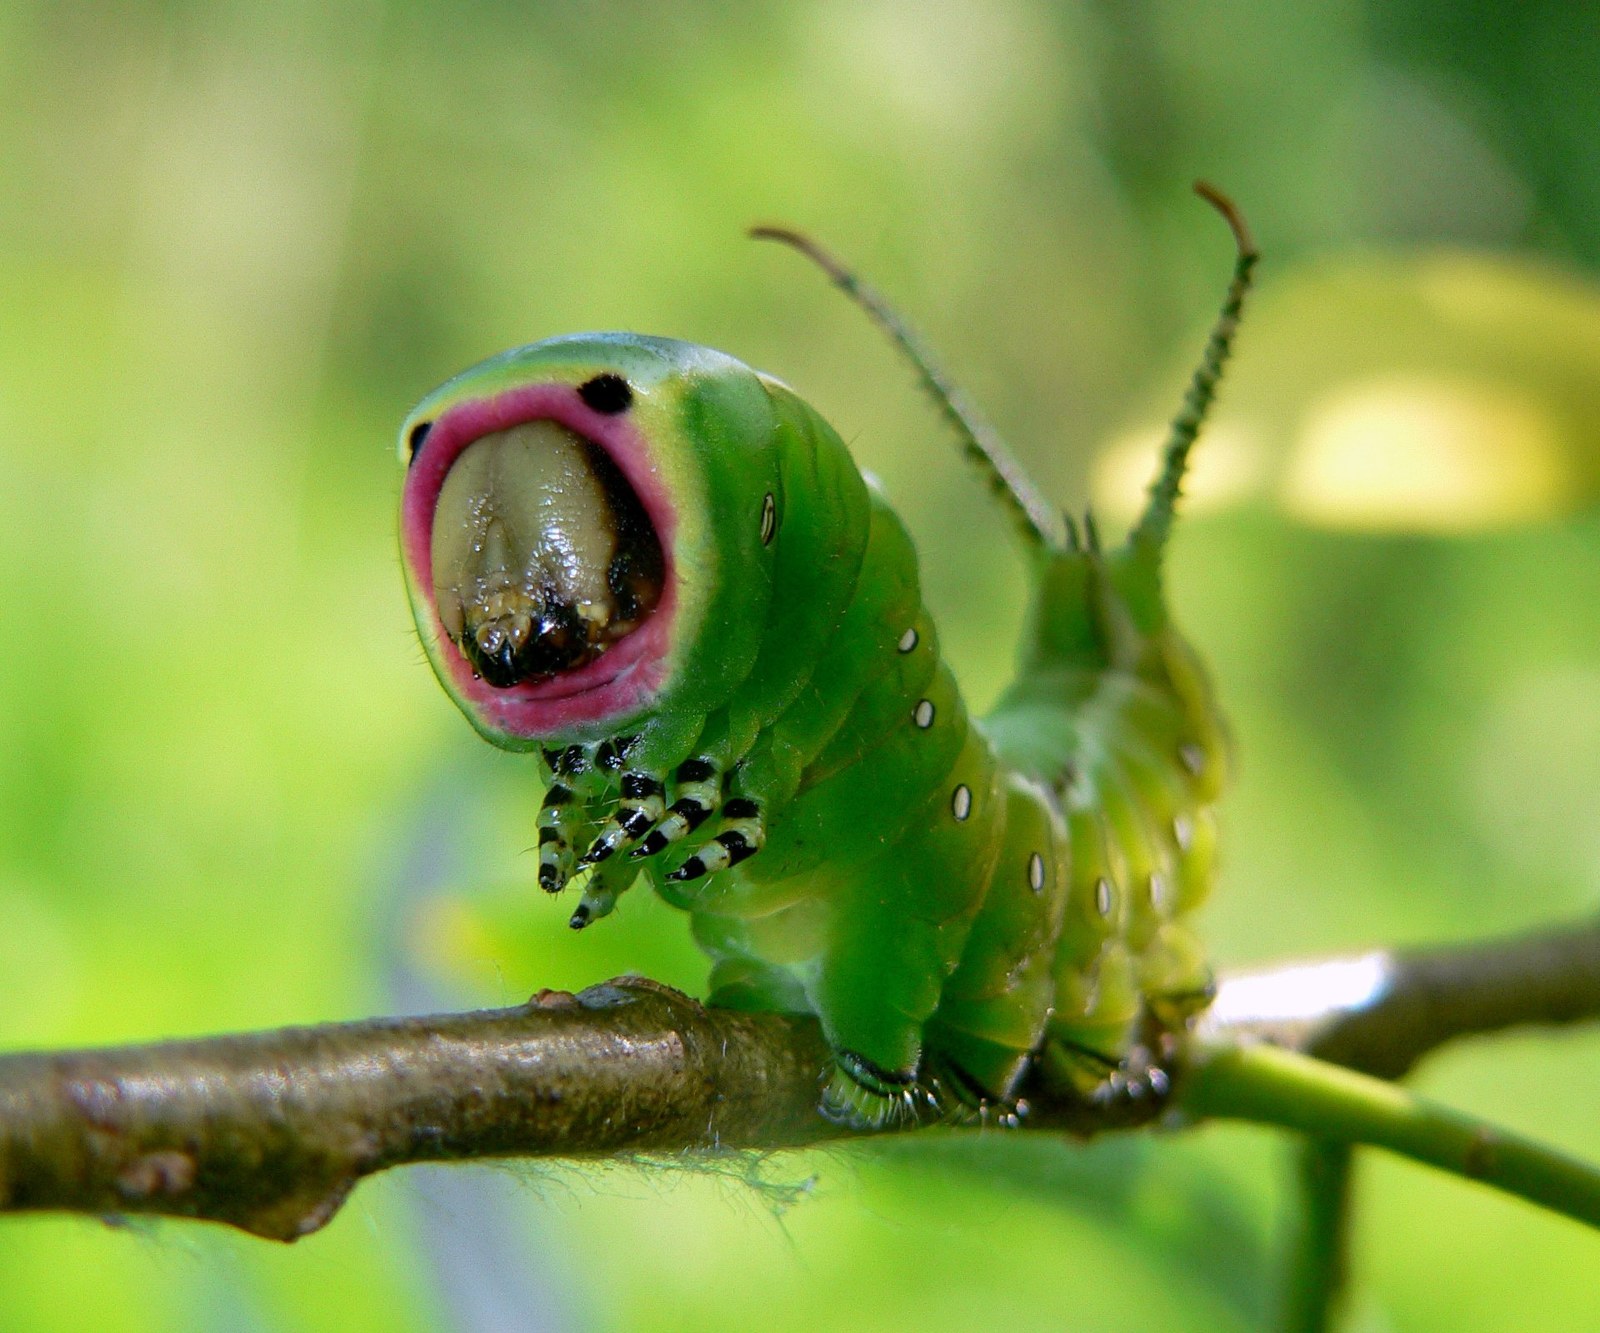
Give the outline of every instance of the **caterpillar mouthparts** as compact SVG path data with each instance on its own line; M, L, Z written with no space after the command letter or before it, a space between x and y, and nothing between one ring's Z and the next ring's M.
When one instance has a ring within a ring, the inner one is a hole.
M436 506L431 541L436 602L444 628L479 678L498 690L543 680L587 665L636 627L661 599L664 565L659 541L641 505L617 467L601 448L551 420L535 420L480 437L463 450L446 475Z

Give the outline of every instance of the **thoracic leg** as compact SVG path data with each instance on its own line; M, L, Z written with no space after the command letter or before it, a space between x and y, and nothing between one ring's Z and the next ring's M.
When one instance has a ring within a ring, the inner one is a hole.
M539 857L538 883L542 889L555 894L564 888L575 870L576 853L585 825L589 824L592 802L599 797L605 784L604 775L596 757L598 747L573 745L561 750L545 751L543 757L550 779L538 817Z
M611 913L618 898L633 885L643 867L637 863L622 859L613 859L595 868L584 886L583 895L568 922L577 931Z
M726 760L713 814L719 808L723 817L712 832L696 841L686 839L689 855L665 878L678 883L700 879L749 858L766 845L768 810L784 805L792 797L800 778L800 763L792 747L774 743L774 734L770 731L752 739L739 756ZM704 815L691 829L707 821Z
M663 818L630 854L637 858L646 858L657 854L683 839L693 832L722 806L723 778L720 764L711 757L694 757L680 765L675 775L674 800Z
M740 796L729 800L722 807L723 818L718 832L695 850L681 865L666 876L669 881L681 882L697 879L737 865L752 856L762 848L766 839L766 822L761 806L753 799Z
M581 865L596 865L607 860L618 851L634 845L660 820L665 811L665 788L662 779L647 771L629 767L621 776L621 798L617 809L580 860Z
M706 725L704 716L675 716L654 718L638 735L627 740L601 746L600 760L620 770L618 805L579 860L580 866L597 865L639 843L666 813L666 782L669 774L689 756Z

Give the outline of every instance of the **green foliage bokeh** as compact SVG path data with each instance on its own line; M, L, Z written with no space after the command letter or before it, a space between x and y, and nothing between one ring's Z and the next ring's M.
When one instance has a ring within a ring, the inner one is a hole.
M1082 504L1094 453L1137 406L1169 393L1227 274L1227 238L1187 189L1203 173L1245 204L1275 272L1352 246L1481 247L1600 273L1600 38L1581 6L1233 0L1217 5L872 0L782 4L7 4L0 27L0 1049L105 1043L516 999L633 970L695 988L704 972L679 919L641 893L580 937L532 886L533 783L524 763L486 751L437 690L413 642L393 549L394 429L412 399L480 355L559 331L619 327L700 340L781 375L826 412L908 515L950 656L980 706L1004 681L1022 593L1006 535L893 356L812 272L740 235L756 219L808 227L891 291L1062 503ZM992 1135L718 1165L409 1172L365 1185L330 1229L289 1250L202 1228L15 1217L0 1224L0 1327L5 1330L998 1327L1246 1329L1261 1317L1283 1210L1280 1146L1268 1135L1220 1127L1182 1138L1079 1146ZM1226 870L1207 928L1222 962L1482 934L1594 908L1600 868L1600 521L1590 516L1454 539L1310 532L1262 506L1186 522L1173 558L1178 613L1214 667L1240 743L1240 780L1225 809ZM1597 1238L1573 1225L1407 1166L1363 1161L1355 1268L1362 1328L1571 1327L1592 1310ZM1419 1080L1430 1092L1599 1158L1600 1036L1521 1038L1440 1058Z

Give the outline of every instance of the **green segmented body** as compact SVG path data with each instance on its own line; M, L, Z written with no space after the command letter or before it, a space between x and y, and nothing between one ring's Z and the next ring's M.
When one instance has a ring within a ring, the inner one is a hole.
M408 470L402 543L414 609L430 659L468 717L496 744L540 751L549 790L540 817L540 884L553 891L586 874L574 926L602 917L642 871L691 918L695 938L712 957L714 1003L816 1013L838 1058L822 1109L852 1123L875 1124L925 1105L1010 1109L1029 1066L1088 1092L1104 1087L1136 1048L1180 1027L1210 998L1209 974L1189 921L1213 881L1214 804L1225 774L1225 742L1204 674L1165 616L1160 559L1181 470L1232 332L1253 252L1245 257L1144 523L1116 550L1046 532L1049 512L909 341L919 366L999 485L1029 543L1034 593L1016 681L987 718L969 718L921 597L913 543L882 495L862 477L835 431L787 387L724 356L682 343L617 334L557 339L505 354L451 381L415 409L401 435ZM657 530L663 566L615 515L630 510L609 479L580 513L535 450L551 429L615 462ZM556 553L514 532L518 507L550 506L570 528L595 522ZM480 472L503 488L468 504L439 498L454 461L483 443ZM544 633L577 666L561 667L535 641ZM893 319L850 278L852 289L879 318ZM446 526L471 528L453 547Z

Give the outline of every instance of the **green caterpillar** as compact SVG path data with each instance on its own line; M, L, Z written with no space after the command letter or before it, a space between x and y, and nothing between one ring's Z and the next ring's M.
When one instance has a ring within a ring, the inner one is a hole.
M712 957L714 1003L816 1014L837 1059L821 1100L825 1115L862 1126L925 1112L1011 1116L1027 1070L1091 1096L1127 1089L1132 1056L1155 1049L1209 1002L1211 976L1187 920L1213 883L1215 803L1227 763L1224 731L1202 669L1165 614L1160 567L1186 461L1226 359L1256 255L1243 224L1225 199L1201 187L1234 228L1239 255L1225 304L1172 435L1146 511L1123 545L1102 551L1092 523L1058 525L1055 513L882 301L802 237L759 229L808 253L901 344L1017 524L1031 561L1034 593L1016 681L987 718L969 719L920 595L914 547L900 521L827 423L781 382L702 346L620 332L555 338L501 354L455 377L422 401L403 424L401 544L411 603L424 647L441 682L481 735L502 748L538 752L548 789L539 817L539 884L552 893L583 877L574 928L604 916L641 873L691 918L695 937Z

